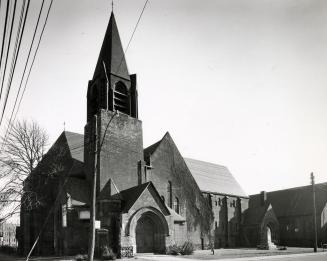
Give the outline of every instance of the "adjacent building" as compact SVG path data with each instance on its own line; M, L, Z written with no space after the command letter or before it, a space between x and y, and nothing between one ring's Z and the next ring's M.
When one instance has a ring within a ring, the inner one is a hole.
M18 245L18 243L16 239L16 229L17 225L15 224L3 222L1 222L0 225L0 246L6 246L17 247Z
M247 231L247 240L251 246L257 246L262 240L262 234L266 233L265 229L261 229L266 222L268 228L272 233L272 240L277 244L285 246L310 247L314 245L313 212L313 193L312 186L302 186L283 190L268 192L262 192L259 194L251 195L249 199L249 207L244 213L245 222L244 227ZM327 183L315 184L316 210L317 228L318 246L327 243ZM261 228L256 228L252 225L257 225ZM280 231L277 233L274 231Z

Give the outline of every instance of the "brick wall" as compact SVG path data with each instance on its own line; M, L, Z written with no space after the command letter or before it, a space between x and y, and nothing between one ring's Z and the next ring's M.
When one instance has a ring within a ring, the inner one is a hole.
M169 187L168 182L170 181L172 185L172 201L174 201L176 197L179 199L180 209L180 215L186 218L187 226L187 239L193 242L197 247L201 247L202 242L201 237L205 246L209 244L210 232L213 218L213 214L207 201L203 196L194 179L188 169L183 159L168 132L164 137L156 151L151 155L150 162L153 168L150 175L148 177L153 183L160 195L164 197L168 206L169 204L168 200L170 197L168 187Z

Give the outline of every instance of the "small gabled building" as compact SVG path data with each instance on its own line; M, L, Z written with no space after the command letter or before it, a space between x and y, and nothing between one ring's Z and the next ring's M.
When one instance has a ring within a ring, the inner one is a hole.
M249 204L250 206L249 210L253 207L258 207L262 205L271 205L279 224L279 240L276 239L279 244L284 246L309 247L313 247L314 243L313 200L313 193L312 186L304 186L269 192L262 192L258 194L250 196ZM316 212L318 240L318 244L320 247L322 243L326 244L327 240L327 183L315 184ZM249 222L254 218L248 218Z

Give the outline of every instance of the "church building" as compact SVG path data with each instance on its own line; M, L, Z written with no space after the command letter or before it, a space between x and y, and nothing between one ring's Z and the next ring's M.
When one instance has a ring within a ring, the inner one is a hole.
M235 246L240 244L241 212L247 205L248 197L226 167L196 160L183 158L169 133L165 134L161 140L146 148L143 147L142 124L138 114L138 92L136 75L129 73L115 19L112 12L92 80L88 82L87 101L87 119L84 135L65 131L60 136L31 176L25 182L25 186L38 187L43 201L37 209L26 210L22 207L21 222L18 238L21 252L27 254L41 230L41 224L46 223L46 229L41 234L35 252L39 254L75 254L87 249L90 213L91 183L96 174L96 192L97 248L107 244L118 254L149 252L163 253L171 245L180 245L189 240L198 248L205 248L212 242L218 247ZM45 219L50 210L50 218Z
M157 142L147 148L143 148L142 122L139 118L137 76L129 73L114 15L112 12L92 79L88 82L87 99L87 111L84 135L65 131L57 139L34 171L24 182L24 191L35 191L39 205L35 208L26 207L23 196L21 207L20 226L16 231L21 254L27 254L35 243L34 255L71 255L87 252L89 237L91 191L94 178L96 179L96 254L105 246L109 246L118 256L129 256L144 252L163 253L171 246L192 242L197 249L246 246L267 245L279 242L279 215L278 204L268 201L249 207L249 198L226 167L219 165L183 157L168 132Z

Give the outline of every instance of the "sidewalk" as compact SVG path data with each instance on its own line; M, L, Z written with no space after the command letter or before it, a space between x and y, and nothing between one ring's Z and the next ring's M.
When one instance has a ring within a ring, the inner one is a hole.
M320 252L318 253L307 253L295 254L277 255L261 256L245 257L241 257L225 258L209 259L212 261L247 261L268 260L272 260L272 259L276 260L280 259L295 260L299 259L301 257L305 257L322 256L322 257L327 260L327 256L327 252ZM177 256L157 255L143 255L135 257L137 260L141 260L162 261L202 261L207 259L198 259L190 258L190 256ZM125 260L129 260L127 259L122 259Z

